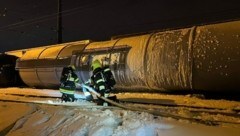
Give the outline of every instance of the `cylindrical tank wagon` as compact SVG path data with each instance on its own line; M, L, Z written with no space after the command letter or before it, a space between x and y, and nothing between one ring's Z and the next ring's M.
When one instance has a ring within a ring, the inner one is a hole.
M23 85L23 83L19 75L18 71L15 70L15 66L17 58L16 56L4 54L0 54L0 85L1 87L16 86Z
M72 52L74 50L83 50L88 42L89 41L82 41L78 42L73 42L69 43L43 47L35 48L28 50L26 50L22 57L17 60L16 67L19 71L19 73L22 79L27 85L31 87L48 88L57 88L59 85L60 78L63 67L67 66L72 63L71 62Z
M240 65L240 21L229 22L202 26L196 26L189 28L146 34L144 35L118 38L113 40L100 42L89 42L83 41L61 44L53 46L34 48L26 51L24 55L17 61L16 67L19 71L21 77L26 84L30 86L49 88L57 88L59 84L60 75L63 67L72 64L76 66L78 77L84 81L88 79L91 73L90 66L92 61L98 59L104 63L108 63L113 72L117 82L116 88L134 91L135 90L153 90L160 91L183 90L225 91L236 91L240 89L238 85L240 82L240 73L239 69Z

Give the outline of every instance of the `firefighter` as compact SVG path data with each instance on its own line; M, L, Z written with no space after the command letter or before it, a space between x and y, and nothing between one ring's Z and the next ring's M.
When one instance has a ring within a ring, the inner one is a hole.
M75 67L72 65L69 66L64 68L63 69L61 76L60 82L61 84L60 83L60 87L59 89L62 94L62 101L69 102L73 102L75 100L74 95L74 94L76 87L77 83L78 85L79 79L75 72Z
M101 96L103 96L107 98L108 96L109 98L109 93L110 93L113 87L114 86L109 84L113 81L109 81L113 79L115 84L115 81L113 77L109 67L103 68L102 67L102 66L99 60L94 60L96 61L93 61L91 66L92 72L93 73L91 77L91 81L93 85L93 87L97 92L101 94ZM107 105L108 104L102 101L100 99L98 104L99 104Z
M107 91L112 92L114 90L114 86L116 83L116 82L111 71L109 66L108 63L105 62L103 65L103 69L102 67L103 71L102 72L105 78L106 83L107 87L109 90Z

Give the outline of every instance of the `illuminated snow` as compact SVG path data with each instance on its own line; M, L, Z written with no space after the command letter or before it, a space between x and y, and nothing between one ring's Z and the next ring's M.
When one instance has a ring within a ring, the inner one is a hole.
M151 114L143 112L137 112L119 109L117 108L111 109L83 108L80 105L85 103L78 102L79 106L75 103L69 103L70 107L62 106L54 106L41 104L39 105L26 103L2 102L0 104L0 133L1 135L8 126L10 129L6 131L8 136L14 136L18 135L23 136L44 136L48 135L53 136L57 135L70 136L83 136L87 135L96 136L106 136L110 135L119 136L127 136L131 135L136 136L154 136L158 135L171 136L211 136L215 135L222 136L238 136L240 132L239 127L223 126L207 126L182 120L177 120L170 118L157 117ZM30 101L38 100L47 103L51 98L31 98L31 96L49 96L58 97L62 95L56 90L35 89L23 88L5 88L0 90L0 99ZM148 98L151 94L123 93L118 95L119 98L130 98L134 96L137 97ZM230 107L239 103L230 101L220 100L220 104L215 104L216 107ZM189 96L175 96L176 102L181 104L184 100L179 100L185 98L185 101L193 101ZM200 99L194 98L195 104L199 103L203 104ZM152 98L157 98L161 99L161 95L151 95ZM25 97L15 96L8 94L18 94L25 95ZM166 95L165 99L173 97L174 96ZM223 103L227 103L226 104L222 106ZM50 101L54 103L56 101Z

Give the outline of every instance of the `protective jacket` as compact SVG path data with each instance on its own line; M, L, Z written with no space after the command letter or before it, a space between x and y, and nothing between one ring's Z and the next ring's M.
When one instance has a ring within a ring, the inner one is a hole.
M75 73L71 67L68 67L63 69L60 81L61 82L60 87L60 89L59 87L61 93L68 94L74 94L74 92L76 88L76 82L77 84L79 82L79 78L78 77Z
M104 68L103 66L103 71L102 72L104 76L106 83L108 86L108 88L112 89L116 83L116 82L112 73L109 67L110 66L105 66Z
M96 68L93 72L93 75L91 76L91 80L93 83L94 87L96 90L98 92L102 95L109 89L103 76L102 70L103 72L102 68L98 67L100 68Z
M93 72L93 76L92 74L91 79L93 83L94 87L98 93L99 92L102 96L105 93L109 93L112 89L116 82L115 81L111 71L110 71L109 67L105 68L104 69L99 67L100 68L96 68Z

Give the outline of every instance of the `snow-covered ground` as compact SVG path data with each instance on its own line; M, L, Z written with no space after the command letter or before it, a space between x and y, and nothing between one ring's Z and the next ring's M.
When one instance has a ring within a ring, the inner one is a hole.
M184 136L239 136L240 132L239 125L230 125L208 126L184 120L178 120L168 117L155 116L150 113L125 110L118 108L109 108L111 109L93 107L84 109L82 105L87 104L87 102L78 102L79 106L74 103L69 103L70 106L62 105L55 106L55 105L38 104L30 103L22 103L29 101L46 102L57 98L33 97L34 96L45 96L58 97L62 95L56 90L17 88L2 88L0 91L0 135L17 136L44 136L48 135L53 136L57 135L70 136L84 136L88 135L93 136L111 136L109 135L120 136ZM209 106L219 108L234 109L239 108L240 103L236 101L218 100L203 100L186 96L175 96L155 94L156 95L137 93L120 93L122 94L117 94L119 98L149 98L154 99L171 100L178 104L190 104L194 106ZM240 122L238 117L234 117L236 122ZM13 100L16 102L4 101L2 100ZM18 94L16 95L7 95L9 94ZM24 97L19 95L26 95Z

